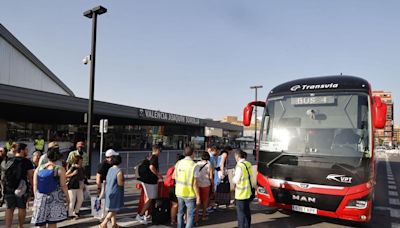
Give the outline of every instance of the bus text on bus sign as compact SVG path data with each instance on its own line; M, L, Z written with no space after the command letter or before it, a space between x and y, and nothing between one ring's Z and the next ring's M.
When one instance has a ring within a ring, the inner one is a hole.
M295 97L291 98L291 104L294 105L306 105L329 104L333 104L335 103L335 99L334 96L316 96L314 97Z

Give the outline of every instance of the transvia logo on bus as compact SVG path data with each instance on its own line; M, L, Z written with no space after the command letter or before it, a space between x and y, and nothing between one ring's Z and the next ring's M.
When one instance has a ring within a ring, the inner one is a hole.
M294 92L295 92L300 89L305 90L310 90L327 89L334 89L339 87L339 84L335 83L331 83L329 84L323 84L307 85L309 84L297 85L293 86L289 89Z
M311 203L316 203L316 198L312 197L309 197L297 195L292 195L292 200Z
M329 174L326 178L328 180L334 181L338 182L351 184L352 182L352 177L348 177L344 175L333 174Z

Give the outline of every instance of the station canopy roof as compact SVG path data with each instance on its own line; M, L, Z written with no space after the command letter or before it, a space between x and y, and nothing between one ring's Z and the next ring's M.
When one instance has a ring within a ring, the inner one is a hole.
M24 88L0 84L0 103L5 111L1 114L1 118L12 119L15 121L27 121L47 123L74 124L84 124L84 115L88 109L88 101L87 99ZM103 118L109 119L109 124L130 124L153 125L181 125L218 128L229 131L243 131L243 127L227 123L223 123L207 119L203 119L164 112L99 101L94 101L94 108L95 122Z

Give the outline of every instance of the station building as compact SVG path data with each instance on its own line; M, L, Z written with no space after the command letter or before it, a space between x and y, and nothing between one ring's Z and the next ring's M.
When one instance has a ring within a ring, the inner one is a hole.
M88 99L76 97L70 89L0 23L0 104L1 108L0 117L0 142L4 142L11 138L16 141L31 141L39 135L43 135L46 141L52 140L72 142L86 138L86 132L85 114L88 108ZM191 145L198 149L204 149L208 137L216 137L221 138L224 144L228 144L236 138L241 136L244 127L211 120L188 116L116 104L100 101L94 101L94 119L95 127L94 134L98 133L98 124L100 119L108 119L109 125L109 130L105 137L105 147L112 147L118 150L150 150L152 144L159 144L168 149L182 149L187 145ZM94 137L94 150L99 148L99 137Z

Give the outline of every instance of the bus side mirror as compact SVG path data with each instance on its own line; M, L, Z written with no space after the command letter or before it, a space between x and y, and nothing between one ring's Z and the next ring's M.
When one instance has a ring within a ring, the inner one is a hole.
M373 108L372 112L373 116L373 123L375 128L380 129L384 128L386 123L387 107L387 105L381 101L380 97L374 96L373 99Z
M249 126L251 122L253 110L253 106L252 104L248 104L244 109L243 114L243 125L245 126Z
M243 125L245 126L249 126L251 122L253 110L253 106L264 107L266 106L266 102L262 101L254 101L249 103L248 103L246 107L244 108L243 115Z

